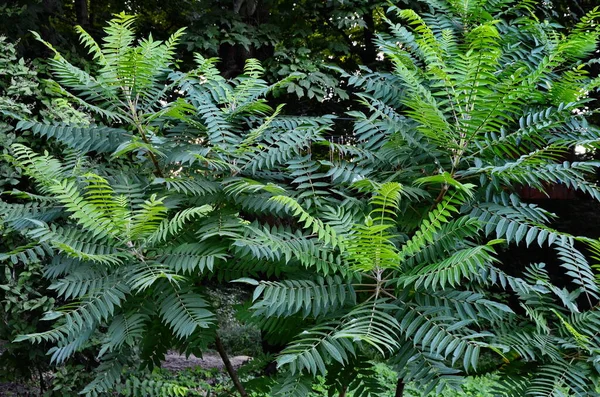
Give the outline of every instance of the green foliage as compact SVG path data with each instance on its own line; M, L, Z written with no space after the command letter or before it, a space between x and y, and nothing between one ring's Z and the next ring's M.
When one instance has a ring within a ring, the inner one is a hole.
M51 330L20 335L17 341L52 342L51 359L60 364L88 346L99 348L96 378L82 391L89 396L122 389L131 394L184 394L179 385L152 379L126 379L122 374L158 365L168 349L200 354L221 330L206 293L208 282L234 280L254 287L253 301L243 319L259 328L268 342L286 345L274 359L280 371L276 379L261 379L255 386L264 395L305 396L324 376L328 394L379 395L386 391L375 367L381 361L393 368L395 380L418 383L421 395L459 389L466 376L498 370L508 381L497 386L503 395L593 395L598 382L597 351L598 283L592 266L578 242L598 250L597 243L547 227L553 215L535 205L523 203L518 194L523 184L545 192L558 183L599 201L600 191L592 181L598 163L563 161L576 145L596 149L600 131L588 122L584 110L599 82L588 77L587 60L599 42L592 15L565 36L524 13L529 3L430 1L428 14L390 7L389 34L381 34L375 43L394 68L392 73L380 74L363 67L358 75L341 74L356 91L360 108L347 113L354 121L354 140L343 145L325 141L335 117L284 116L282 106L273 108L265 97L300 77L294 74L273 85L266 83L262 64L248 60L241 75L229 81L220 75L214 59L195 54L195 69L176 71L174 51L182 30L165 41L135 40L134 19L122 13L109 23L102 45L80 28L81 40L98 66L94 73L74 66L56 51L51 64L56 81L52 87L98 117L99 125L59 125L22 120L18 128L52 139L75 153L75 158L41 153L17 142L5 159L35 183L36 190L19 196L24 202L1 202L2 223L29 242L4 256L9 260L28 262L42 251L53 259L44 269L62 305L44 315L55 323ZM553 249L569 283L561 285L541 262L522 269L511 269L500 262L499 250L535 244ZM321 160L317 148L330 147L329 161Z
M11 342L20 334L34 332L41 326L40 321L42 313L52 309L54 305L54 299L44 295L36 289L47 284L41 277L41 266L35 262L28 266L24 266L6 262L6 258L4 258L3 274L0 278L0 287L1 293L0 306L2 310L2 320L0 324L0 337L9 344L3 344L1 356L3 380L26 379L30 377L35 369L31 367L31 360L39 360L39 368L43 368L43 349L35 349Z
M65 99L51 95L47 95L45 85L41 84L37 75L37 71L22 58L18 58L15 45L7 41L5 37L0 35L0 77L0 147L4 155L12 143L23 142L35 143L30 139L15 133L14 120L26 117L45 120L49 122L56 122L67 121L85 123L86 119L85 115L73 109ZM12 167L3 164L0 169L0 186L4 191L19 183L20 173Z
M441 393L444 388L459 388L464 375L499 369L505 374L519 374L504 392L525 395L559 395L567 390L575 395L591 395L599 376L593 363L597 346L583 332L588 326L574 325L572 316L596 313L598 285L589 261L575 243L576 237L547 227L553 215L535 205L522 203L518 195L520 186L527 185L543 191L558 183L598 200L598 189L592 182L597 165L593 162L569 162L562 160L577 144L597 148L599 130L588 123L582 110L590 100L587 93L595 89L595 81L588 77L585 63L598 43L598 31L593 28L593 15L566 36L533 19L506 17L527 4L484 2L428 2L431 12L422 17L413 11L390 7L396 22L389 21L391 35L382 34L376 43L395 68L390 76L364 70L360 76L342 75L362 92L357 95L366 112L353 111L348 114L356 119L353 145L329 145L337 160L322 163L339 187L349 184L354 191L344 190L339 203L350 216L341 226L338 219L326 216L331 225L308 213L326 210L285 199L286 206L300 217L300 225L329 246L343 267L313 270L317 275L339 276L338 286L353 284L357 302L338 304L339 293L336 287L320 288L319 301L332 303L333 313L302 311L308 298L281 288L273 289L275 309L268 310L260 299L254 307L256 317L278 316L279 325L302 315L306 324L276 359L281 370L308 375L325 374L341 363L347 369L352 357L363 355L390 363L404 382L417 381L424 395L430 392ZM534 243L554 249L565 275L573 285L557 285L542 263L507 273L495 253L509 245L529 246ZM305 274L290 274L277 286L311 286ZM255 298L261 297L268 284L258 282ZM494 358L483 367L480 358L485 354ZM345 392L344 385L330 385L332 391ZM353 202L350 197L362 197L363 203ZM361 170L354 176L345 176L353 170ZM373 84L378 79L389 84ZM336 231L334 239L328 228Z
M48 369L48 360L45 355L48 345L34 347L12 342L19 334L36 332L47 328L45 322L40 321L45 311L53 310L55 303L55 297L44 292L49 284L43 277L43 262L47 261L51 253L47 245L34 243L20 236L14 231L21 226L10 221L7 227L0 226L0 267L2 271L0 278L0 339L3 345L0 362L3 381L29 381ZM7 154L11 145L25 142L38 147L44 144L27 134L20 134L15 129L16 120L26 117L49 122L71 121L76 122L85 122L87 117L70 106L64 98L45 94L45 85L39 81L36 69L24 60L17 57L16 46L0 36L0 150L3 155ZM1 202L2 213L7 212L12 220L16 220L27 211L37 212L44 219L53 219L52 209L41 215L39 197L30 196L31 203L23 205L20 197L28 197L28 193L22 192L18 188L27 190L27 183L19 168L3 161L0 165L0 195L11 204Z
M14 144L5 159L35 183L36 193L22 195L22 199L31 203L2 202L1 218L5 225L32 242L5 255L13 261L30 261L41 251L53 259L44 269L61 304L43 317L54 322L53 329L21 334L15 341L47 342L54 345L49 352L53 363L61 364L86 347L95 347L99 362L95 378L82 392L92 396L123 386L122 371L159 364L168 349L200 354L213 340L218 325L203 287L207 280L228 278L236 271L248 272L261 259L262 249L248 256L255 227L257 198L265 202L273 196L294 191L283 182L288 168L305 158L306 152L332 124L332 118L285 117L268 105L264 96L275 89L260 78L264 70L257 61L248 61L244 75L228 82L219 76L213 60L197 56L198 68L185 73L173 70L173 51L181 31L165 42L134 40L133 19L121 13L109 24L103 44L97 44L87 33L80 31L82 41L99 65L96 74L75 67L56 51L51 67L57 81L51 83L56 91L66 95L106 124L93 125L40 123L33 120L22 120L17 128L49 138L77 154L77 161L37 152L22 144ZM141 381L125 385L133 393L184 393L168 384ZM328 259L317 236L305 240L312 252L305 252L305 266ZM290 247L288 225L270 232L279 236L286 261L297 260L287 252L301 252L305 245ZM303 202L328 201L328 197L305 197L310 184L294 194ZM286 211L285 196L268 202L278 212ZM313 171L297 170L296 180ZM303 212L306 223L313 218Z

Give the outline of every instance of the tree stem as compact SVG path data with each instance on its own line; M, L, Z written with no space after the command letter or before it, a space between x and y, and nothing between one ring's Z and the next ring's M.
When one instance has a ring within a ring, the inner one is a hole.
M46 391L45 384L43 377L43 372L40 366L38 365L37 367L39 378L40 387L40 391L42 394Z
M403 397L404 393L405 384L403 381L403 379L399 378L397 382L396 390L395 393L395 397Z
M447 185L443 185L441 190L437 197L436 198L431 208L431 210L435 209L437 206L444 198L449 189L449 186Z
M236 371L232 365L224 348L221 341L217 333L215 340L216 348L220 356L224 363L226 369L236 388L242 397L249 397L244 387L241 383L238 376Z
M76 13L77 23L83 27L89 27L90 23L89 22L89 9L87 0L75 0L75 9Z
M152 151L148 151L148 153L156 171L156 175L161 178L164 178L164 174L163 174L156 157ZM149 141L143 132L142 130L141 132L141 136L143 140L146 144L150 145Z
M150 143L145 133L140 120L138 116L136 108L136 104L130 100L128 102L134 124L140 135L145 144L149 145L150 147ZM163 174L157 159L153 152L149 149L148 153L151 160L155 168L155 173L159 178L164 178L164 174Z

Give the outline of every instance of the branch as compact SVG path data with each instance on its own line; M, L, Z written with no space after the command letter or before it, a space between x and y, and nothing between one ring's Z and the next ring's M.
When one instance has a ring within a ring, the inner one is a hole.
M395 397L403 397L404 393L405 383L404 383L402 378L399 378L397 382L396 390L395 393Z
M249 397L244 387L241 383L238 376L236 371L232 365L224 348L221 341L217 333L215 340L216 348L224 363L226 369L236 388L242 397Z
M150 145L150 143L141 125L140 119L137 114L136 105L130 100L128 100L130 109L134 123L141 137L145 144ZM157 159L152 151L148 151L151 160L155 168L155 175L161 178L164 178L164 174L163 174Z

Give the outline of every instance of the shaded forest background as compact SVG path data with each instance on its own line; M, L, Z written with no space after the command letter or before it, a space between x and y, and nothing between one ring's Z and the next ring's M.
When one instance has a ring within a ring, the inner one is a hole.
M142 37L152 34L156 39L164 39L180 28L186 27L186 34L179 59L192 63L192 54L197 52L206 57L220 57L219 67L223 76L229 78L240 74L247 58L258 58L267 69L267 78L275 81L295 72L307 73L306 78L288 87L290 98L282 98L282 102L287 102L286 111L291 114L313 114L318 107L320 114L328 113L339 114L346 110L349 93L344 83L330 67L335 66L352 73L364 66L376 71L386 71L390 66L378 59L377 49L373 41L376 35L385 31L383 17L389 2L376 0L331 0L321 1L299 0L103 0L13 0L0 5L0 35L6 36L9 42L18 42L18 56L31 60L49 55L48 49L34 39L30 31L35 31L64 53L69 53L73 61L86 62L73 27L78 24L99 40L105 23L113 14L121 12L138 15L137 29ZM545 0L537 5L537 17L569 28L598 3L594 0ZM426 11L425 4L417 1L403 0L399 3L418 12Z

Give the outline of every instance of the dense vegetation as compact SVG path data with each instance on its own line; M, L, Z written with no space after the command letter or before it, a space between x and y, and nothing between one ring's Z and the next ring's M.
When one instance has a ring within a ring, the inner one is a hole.
M591 396L598 387L600 339L599 283L594 267L600 255L600 241L552 227L557 215L520 197L524 187L549 194L559 187L600 202L593 156L600 141L600 130L591 123L600 78L593 75L600 33L598 8L590 11L566 31L539 18L556 9L528 1L428 1L409 9L402 3L385 8L377 2L351 2L339 7L301 2L290 8L284 0L267 5L237 1L231 30L247 28L255 12L283 24L325 18L320 30L292 37L271 29L271 55L256 53L263 41L233 42L190 25L160 39L136 33L164 19L133 3L126 7L140 15L114 14L100 39L84 7L101 7L95 2L74 2L81 55L59 49L69 34L56 30L51 38L45 21L33 36L52 56L40 70L53 78L44 81L22 60L13 44L2 40L0 112L3 149L0 212L4 273L0 278L2 317L0 339L8 340L1 364L12 378L25 378L62 367L48 393L98 395L194 395L191 382L150 374L169 350L198 355L212 347L227 361L225 328L215 308L222 304L214 291L234 284L252 296L235 308L239 322L260 331L264 351L238 372L227 366L232 385L240 395L304 396L322 391L331 396L426 395L461 388L468 376L494 374L489 393L505 396ZM515 249L530 251L536 245L551 253L551 263L537 258L524 267L510 261ZM206 6L209 18L229 18ZM3 12L25 15L31 10L3 8ZM253 33L272 28L273 24L257 24ZM325 59L335 60L336 66L315 66ZM575 148L593 154L575 158ZM232 37L255 40L243 31Z

